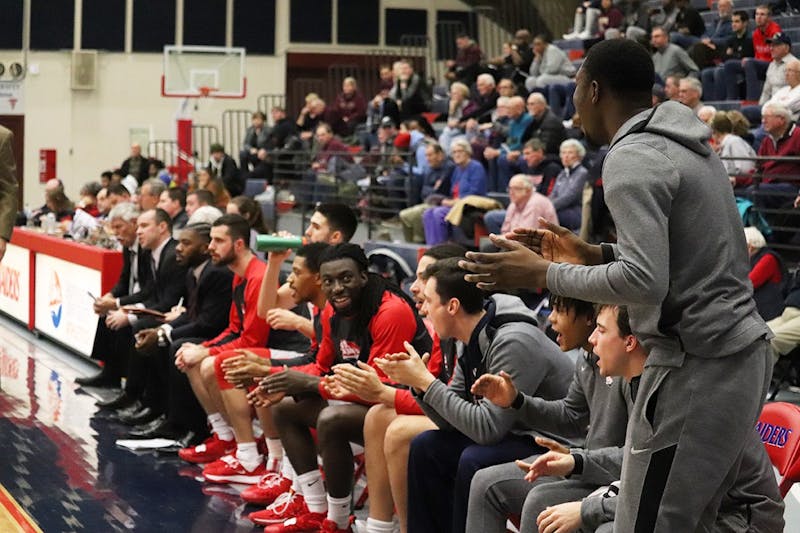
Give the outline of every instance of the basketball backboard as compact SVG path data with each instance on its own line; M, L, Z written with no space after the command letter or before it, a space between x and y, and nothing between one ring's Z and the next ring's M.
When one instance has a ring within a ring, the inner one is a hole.
M245 49L233 47L189 46L176 46L170 45L164 47L164 58L162 82L162 97L183 97L244 98L246 94L245 57Z

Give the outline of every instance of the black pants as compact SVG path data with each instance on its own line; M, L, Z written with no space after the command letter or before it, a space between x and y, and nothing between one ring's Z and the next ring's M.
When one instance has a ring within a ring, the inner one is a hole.
M91 358L105 362L103 372L111 378L118 379L126 375L130 354L133 344L133 329L129 326L116 331L110 329L106 326L104 317L99 318L91 356Z
M465 531L470 485L474 474L480 469L547 451L534 443L533 436L508 434L500 443L489 446L480 445L457 431L431 430L422 433L411 441L408 468L408 530L414 533L428 532L435 533L460 533Z

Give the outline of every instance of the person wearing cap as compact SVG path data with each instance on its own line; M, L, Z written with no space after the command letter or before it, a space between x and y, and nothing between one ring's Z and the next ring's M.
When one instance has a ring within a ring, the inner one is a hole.
M240 177L239 169L234 160L230 155L226 154L223 145L215 143L210 146L210 157L209 162L206 168L212 178L221 178L231 197L237 196L243 193L244 187L243 181Z
M782 32L778 32L768 39L772 60L767 68L765 80L761 95L759 99L759 104L762 105L769 101L778 90L787 85L786 76L786 66L791 62L797 59L791 52L791 40L787 34Z

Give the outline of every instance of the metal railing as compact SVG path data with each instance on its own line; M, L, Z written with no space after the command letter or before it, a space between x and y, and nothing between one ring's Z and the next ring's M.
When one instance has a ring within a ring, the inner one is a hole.
M192 124L192 150L194 158L198 160L205 165L209 159L211 145L219 143L220 141L219 129L215 125L199 124ZM231 148L237 147L224 146L226 152L235 154L235 152L231 152Z
M230 109L224 111L222 115L222 142L229 154L230 154L238 160L238 153L241 148L245 131L251 124L251 119L252 111L244 109Z

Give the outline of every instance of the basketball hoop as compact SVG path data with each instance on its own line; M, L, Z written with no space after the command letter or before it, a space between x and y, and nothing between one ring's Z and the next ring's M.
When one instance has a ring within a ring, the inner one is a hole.
M218 88L214 88L206 86L197 87L201 97L205 98L209 97L212 92L216 92Z

